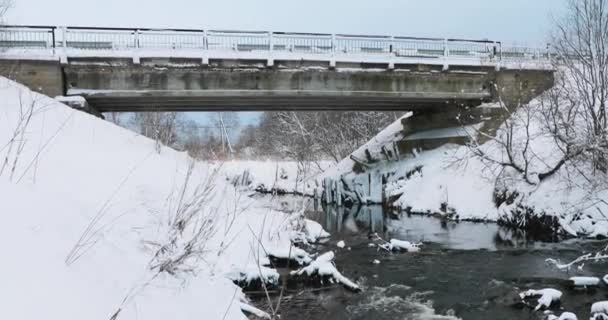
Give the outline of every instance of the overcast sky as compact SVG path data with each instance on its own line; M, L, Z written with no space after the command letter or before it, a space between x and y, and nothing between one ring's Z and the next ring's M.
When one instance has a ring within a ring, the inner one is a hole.
M375 34L388 34L410 36L485 38L511 43L534 45L546 42L546 34L550 27L552 14L558 14L565 0L297 0L83 0L15 0L15 6L8 16L8 23L24 24L148 27L161 27L219 29L241 29L338 33Z
M541 46L547 42L546 34L550 29L553 17L558 17L563 9L565 0L297 0L82 0L15 0L15 7L8 13L7 22L14 24L102 26L125 27L227 29L366 34L488 39L510 44ZM241 123L256 123L256 114L241 114ZM199 113L190 116L202 122L208 117Z

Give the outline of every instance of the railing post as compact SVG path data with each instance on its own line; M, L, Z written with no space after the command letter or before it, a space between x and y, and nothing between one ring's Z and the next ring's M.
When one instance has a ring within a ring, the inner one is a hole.
M139 37L139 30L137 29L135 29L133 33L134 48L133 53L133 63L136 64L140 64L139 50L140 46Z
M52 43L53 55L57 54L56 53L56 37L55 35L56 27L52 27L51 30L51 39Z
M63 26L59 28L61 33L62 39L62 49L60 55L60 63L62 64L66 64L68 63L67 56L67 42L68 44L67 38L68 32L67 27Z
M336 67L335 52L336 54L336 38L335 34L331 34L331 49L329 65L330 69L332 69Z
M501 67L502 59L503 61L502 50L502 42L498 42L498 60L496 63L496 67L495 65L496 71L500 71Z
M208 39L208 35L206 30L203 30L203 49L202 60L202 64L206 66L209 65L209 52Z
M388 49L389 56L388 70L393 70L394 68L394 61L393 57L395 56L394 51L394 36L390 36L389 41L389 51Z
M269 53L269 56L267 60L267 67L271 67L274 65L273 52L274 48L273 39L273 32L268 32Z
M449 53L448 40L446 37L443 42L443 47L444 51L443 58L444 58L443 71L447 71L449 68L449 63L448 61L449 57Z

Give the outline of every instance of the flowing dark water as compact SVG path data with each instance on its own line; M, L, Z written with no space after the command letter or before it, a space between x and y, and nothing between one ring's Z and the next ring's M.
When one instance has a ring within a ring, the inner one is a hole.
M569 274L546 265L545 259L553 257L568 262L584 252L599 250L606 243L598 241L570 241L558 243L543 243L529 240L502 230L496 225L465 222L455 223L429 217L398 215L383 211L381 207L365 207L349 209L317 208L310 207L306 213L308 217L322 224L332 235L331 239L313 249L322 252L333 250L337 253L335 262L339 270L346 276L361 283L364 288L362 293L351 293L339 286L320 288L292 285L287 288L280 307L281 319L354 319L358 320L411 319L470 319L474 320L519 319L544 319L545 315L528 307L516 306L520 300L516 295L521 291L529 289L556 288L564 293L561 306L552 310L558 314L565 310L576 313L580 319L588 319L592 302L608 299L608 287L603 286L593 291L577 291L570 289L567 280L570 276L581 275L602 276L608 272L608 264L585 265L584 271L574 270ZM424 243L420 253L389 253L370 247L369 233L376 233L386 239L394 238ZM268 310L267 300L259 294L250 294L258 307ZM274 204L288 210L294 199L283 198ZM342 239L347 246L340 250L335 244ZM381 264L371 263L377 259Z

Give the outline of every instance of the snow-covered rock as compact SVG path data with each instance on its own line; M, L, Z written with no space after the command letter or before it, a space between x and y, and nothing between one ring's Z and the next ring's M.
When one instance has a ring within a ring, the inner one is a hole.
M279 279L280 275L275 269L269 268L261 265L259 266L256 264L249 264L244 268L240 269L235 267L227 276L232 280L240 283L249 284L257 280L261 281L267 284L276 285L279 283Z
M401 240L395 239L391 239L390 242L380 245L380 247L381 247L388 251L400 251L415 252L419 252L420 248L418 244L414 244L408 241Z
M333 262L335 256L333 251L329 251L319 256L312 262L307 266L298 270L290 272L293 275L301 275L305 274L309 276L317 275L321 277L330 277L330 281L332 279L342 284L346 287L352 290L357 291L361 288L355 283L341 274L336 268Z
M591 320L608 320L608 301L599 301L601 302L596 302L592 304L591 309L591 313L592 317Z
M539 310L542 308L549 308L552 304L560 301L562 295L561 291L551 288L536 290L528 290L524 292L520 293L521 300L529 297L540 296L538 300L538 304L535 308L535 310Z
M549 315L547 319L548 320L578 320L577 316L573 313L569 312L563 312L559 317L555 315Z
M326 231L324 229L318 222L309 219L305 219L305 228L306 238L309 242L313 243L318 241L320 239L326 238L330 237L330 234Z
M339 248L344 248L345 246L345 242L342 240L341 240L335 245Z

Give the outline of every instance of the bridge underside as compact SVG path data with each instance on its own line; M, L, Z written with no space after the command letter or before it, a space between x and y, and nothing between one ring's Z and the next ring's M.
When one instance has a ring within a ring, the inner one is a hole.
M265 111L282 110L307 111L340 110L382 110L386 111L407 110L428 110L462 106L476 106L485 101L491 101L491 95L483 93L477 94L456 95L449 93L385 93L351 92L344 94L337 92L265 91L246 91L234 90L222 91L190 90L188 91L157 91L135 92L124 91L84 94L90 106L101 112L165 111Z
M396 66L394 70L370 69L363 65L351 65L347 68L328 68L324 66L288 67L260 67L258 63L249 64L245 61L221 61L213 66L194 66L187 61L172 60L168 62L135 64L104 58L93 60L80 61L74 60L64 65L56 61L0 60L0 73L51 96L78 95L85 97L90 107L97 112L177 111L246 111L289 110L315 111L320 110L433 110L477 105L500 98L506 101L529 100L553 85L552 71L542 70L497 70L493 67L475 66L451 66L449 70L443 70L441 66L413 64Z

